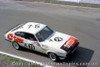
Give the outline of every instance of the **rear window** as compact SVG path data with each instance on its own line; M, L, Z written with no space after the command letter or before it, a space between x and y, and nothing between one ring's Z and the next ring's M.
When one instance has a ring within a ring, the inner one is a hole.
M11 31L14 31L20 28L24 28L21 26L24 26L19 24L15 26L14 26ZM14 28L14 29L13 30L13 28Z

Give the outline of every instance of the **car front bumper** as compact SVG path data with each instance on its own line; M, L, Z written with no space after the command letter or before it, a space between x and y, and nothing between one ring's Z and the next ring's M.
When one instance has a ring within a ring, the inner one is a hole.
M69 48L67 51L66 57L70 56L70 54L72 54L77 48L79 44L79 42L77 42L74 46L74 47Z
M77 48L79 44L79 42L77 42L74 46L69 48L66 50L64 50L68 53L64 56L59 56L59 58L63 59L68 58L72 53L73 55L73 53Z

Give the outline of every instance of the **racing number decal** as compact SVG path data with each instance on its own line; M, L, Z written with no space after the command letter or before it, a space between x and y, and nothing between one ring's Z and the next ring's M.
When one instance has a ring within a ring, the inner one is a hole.
M15 39L13 40L16 42L18 42L23 43L24 39L16 37L15 35L14 37L12 33L10 33L9 35L8 33L8 38L11 40Z
M32 48L32 44L28 44L28 46L31 50Z
M24 46L30 49L35 50L35 48L33 44L29 44L25 43Z
M35 28L39 28L40 26L41 25L37 24L36 23Z
M55 37L54 40L58 42L63 40L63 38L59 37Z

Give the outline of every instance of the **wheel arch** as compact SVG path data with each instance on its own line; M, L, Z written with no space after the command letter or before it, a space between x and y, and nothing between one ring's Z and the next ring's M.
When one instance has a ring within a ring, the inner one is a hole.
M47 55L49 55L49 53L53 53L57 55L58 56L56 52L51 50L49 50L48 52L47 50Z

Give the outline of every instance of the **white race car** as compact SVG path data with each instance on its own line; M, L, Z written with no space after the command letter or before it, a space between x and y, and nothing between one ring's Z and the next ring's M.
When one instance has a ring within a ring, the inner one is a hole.
M34 22L29 22L25 24L23 25L24 24L20 24L14 27L8 31L7 31L5 35L5 39L12 42L12 46L16 49L18 50L22 48L20 47L23 47L33 50L43 53L47 54L52 61L58 61L60 59L65 59L69 55L74 52L78 45L79 44L78 39L70 35L62 33L55 31L54 31L47 26L47 25Z

